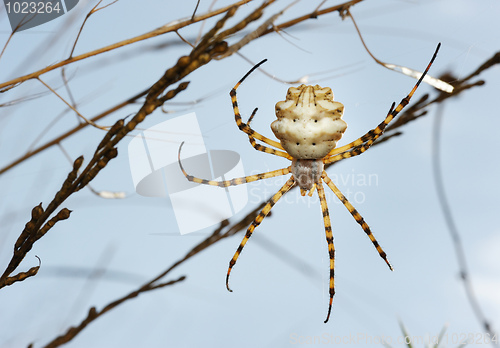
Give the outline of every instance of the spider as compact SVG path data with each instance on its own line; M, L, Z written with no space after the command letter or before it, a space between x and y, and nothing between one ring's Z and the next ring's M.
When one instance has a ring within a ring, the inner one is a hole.
M266 61L266 59L257 64L244 75L230 92L236 123L239 129L248 135L251 144L256 150L285 158L293 162L288 167L264 173L222 181L206 180L189 175L182 166L180 155L183 143L179 146L178 161L182 172L188 180L196 183L222 187L226 187L289 174L291 175L284 185L274 194L248 228L244 237L229 263L226 279L226 289L231 292L229 285L229 275L239 256L255 229L269 213L278 200L295 185L299 186L302 197L307 194L311 197L316 189L319 197L324 223L330 261L329 304L325 323L329 321L335 292L334 281L335 250L332 231L323 182L328 186L347 209L369 238L381 257L392 271L393 269L385 253L373 235L368 224L327 175L324 165L362 154L382 135L386 127L409 102L433 63L440 48L439 43L433 56L422 75L411 91L397 106L393 103L385 119L375 128L356 140L339 148L334 148L348 126L342 118L344 105L334 100L332 90L327 87L301 85L296 88L290 87L287 93L286 100L278 102L275 107L277 119L271 125L271 129L280 142L273 141L250 128L250 123L258 110L255 108L246 124L242 121L235 92L247 77ZM258 140L272 147L258 144Z

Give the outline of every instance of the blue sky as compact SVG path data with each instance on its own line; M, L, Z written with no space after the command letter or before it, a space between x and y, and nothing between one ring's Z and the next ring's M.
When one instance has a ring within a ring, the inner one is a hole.
M344 338L356 346L379 346L376 338L389 337L397 347L401 320L415 338L437 335L444 325L448 325L447 347L459 346L457 340L470 335L480 339L483 332L466 301L451 240L439 206L432 177L432 133L436 107L430 107L427 115L399 129L404 134L331 168L327 171L364 217L396 269L391 273L359 226L333 195L328 197L336 248L336 293L330 322L323 325L328 303L328 252L318 198L303 199L294 191L273 208L273 214L258 227L233 270L231 282L233 293L226 292L224 281L228 263L244 235L223 240L176 269L167 280L187 275L186 280L174 286L145 294L122 305L95 321L66 346L71 347L198 347L202 346L275 347L297 346L319 336L325 345ZM142 285L185 255L197 243L206 237L214 228L180 236L169 198L146 198L135 193L128 158L128 139L119 144L119 155L92 183L93 189L126 192L125 200L105 200L84 189L63 204L73 211L70 219L57 224L30 252L18 270L25 270L37 264L36 255L43 261L38 276L0 290L0 347L43 345L83 319L91 305L99 308ZM392 102L401 100L411 89L416 81L377 65L364 50L351 21L332 13L299 25L280 35L270 34L244 47L241 53L253 62L268 58L263 68L276 80L256 71L237 92L244 119L258 106L259 111L251 125L262 134L274 138L269 125L274 120L274 103L284 99L288 85L280 82L309 76L307 83L331 87L337 100L344 104L348 128L339 145L347 144L381 122ZM500 75L499 67L493 67L480 76L487 83L445 103L441 139L441 162L445 188L465 249L475 291L486 316L498 331L500 314L500 230L495 219L499 206L497 130L500 125L496 104ZM439 41L443 45L430 73L435 76L450 70L461 79L497 52L500 46L497 1L398 1L365 1L351 9L369 48L379 60L423 70ZM139 127L143 129L195 111L207 150L236 150L248 175L289 166L287 160L255 151L235 125L228 91L252 66L236 54L221 61L215 61L189 75L190 87L173 101L186 103L164 106L171 114L157 110ZM190 49L170 33L68 66L66 72L81 114L91 117L149 86ZM72 167L59 147L52 148L0 176L0 269L9 262L14 244L35 205L49 202ZM61 101L37 81L31 81L0 95L0 104L42 92L41 97L0 109L0 168L26 152L38 136L40 145L76 125L76 118ZM0 60L1 82L34 71L67 57L85 15L96 2L81 1L75 9L61 18L15 35ZM90 17L79 40L75 55L135 36L192 14L195 0L168 6L162 1L120 1ZM89 127L61 143L72 160L83 153L89 160L104 132ZM248 185L248 204L231 219L235 222L280 188L284 181L279 178ZM300 1L279 19L278 23L310 11L321 2ZM59 71L43 75L42 79L67 98ZM128 107L99 122L105 126L138 110L139 104ZM4 10L0 18L0 42L5 43L11 31ZM198 24L179 32L192 41L201 28ZM435 92L429 85L421 85L414 98ZM277 1L265 17L279 11L287 2ZM232 23L246 14L255 4L240 9ZM200 13L206 11L210 3L201 0ZM327 0L324 7L339 3ZM43 130L58 118L49 131ZM105 272L91 279L102 268ZM231 2L219 1L217 7Z

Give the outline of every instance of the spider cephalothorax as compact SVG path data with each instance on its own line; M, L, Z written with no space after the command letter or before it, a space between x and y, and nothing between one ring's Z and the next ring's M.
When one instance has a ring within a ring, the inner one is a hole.
M346 123L342 118L344 107L341 103L334 101L334 96L330 87L323 88L318 85L312 86L300 85L298 88L293 87L289 88L285 101L281 101L276 104L276 115L278 119L271 123L271 128L286 152L296 159L317 159L325 157L336 145L341 138L347 127Z
M289 167L254 175L222 181L206 180L189 175L183 168L180 158L182 143L179 149L179 166L188 180L198 183L222 187L232 186L283 175L293 174L275 195L274 194L248 228L244 237L230 262L226 277L226 286L229 291L229 276L241 252L255 229L264 219L279 199L295 185L299 186L302 196L308 191L310 196L317 190L323 215L324 224L330 262L329 303L328 312L325 323L329 320L335 292L334 279L335 251L330 220L323 183L327 185L348 210L367 235L383 260L392 269L385 253L373 235L367 223L331 180L324 169L324 165L359 155L367 150L383 133L386 127L409 102L435 59L440 46L438 45L433 57L422 75L411 91L396 108L394 103L383 122L358 139L337 149L336 144L348 126L342 119L344 108L342 104L333 100L333 94L330 88L302 85L296 88L290 88L285 101L281 101L276 104L276 115L278 119L270 125L280 143L265 137L251 128L250 123L257 110L256 108L245 125L241 118L236 97L236 90L247 77L265 61L261 62L252 68L235 86L230 92L236 123L241 131L247 134L252 145L256 150L286 158L293 162ZM272 147L258 144L258 140Z

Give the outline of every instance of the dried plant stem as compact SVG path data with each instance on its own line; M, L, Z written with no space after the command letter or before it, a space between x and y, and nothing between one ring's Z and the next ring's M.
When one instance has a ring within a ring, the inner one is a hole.
M76 48L77 43L85 25L90 16L98 11L103 9L117 2L119 0L116 0L102 7L98 8L99 5L101 4L102 0L99 0L97 4L89 11L84 20L79 30L76 38L69 56L71 58Z
M0 169L0 175L6 172L21 163L35 155L53 146L58 144L65 139L76 133L87 126L88 126L88 123L80 123L72 129L48 142L28 152L3 168ZM116 105L94 117L89 120L94 123L103 118L119 110L128 105L135 103L139 99L145 96L149 89L147 89Z
M5 91L5 87L9 89L31 79L37 78L43 74L81 60L101 54L106 52L154 37L178 30L192 24L215 16L225 12L236 5L236 7L254 0L242 0L232 5L227 6L217 10L201 15L197 16L193 19L183 20L170 25L166 25L149 32L130 39L124 40L108 46L92 51L74 57L70 57L62 61L46 67L37 71L11 80L0 84L0 90Z
M80 130L88 125L87 123L83 123L68 131L62 135L36 148L20 157L4 167L0 169L0 175L13 168L24 161L41 152L57 144ZM336 11L342 12L347 8L364 0L352 0L339 5L338 5L316 12L312 12L311 14L299 17L295 19L282 24L274 26L277 30L295 25L303 21ZM138 99L146 95L147 91L143 91L110 109L90 119L91 122L95 122L108 115L134 102ZM257 39L276 30L272 28L268 28L259 35L252 38L253 39ZM216 59L220 59L221 54L219 54ZM217 10L209 13L213 13L221 10ZM175 31L178 29L173 29L170 31ZM233 53L236 52L233 47ZM196 17L197 21L200 16ZM242 2L244 3L249 2L248 1Z
M38 82L39 81L48 89L55 95L72 110L82 119L88 124L91 125L96 128L103 130L107 130L107 128L105 127L100 126L96 124L91 120L88 119L84 116L72 105L68 102L61 96L51 87L46 83L38 77L37 78Z

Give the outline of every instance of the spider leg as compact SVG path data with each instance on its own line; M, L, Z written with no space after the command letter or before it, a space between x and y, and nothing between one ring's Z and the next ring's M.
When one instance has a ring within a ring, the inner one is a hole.
M333 149L326 157L324 163L330 163L338 161L347 158L356 156L366 151L383 133L388 125L397 113L394 114L394 109L395 103L393 103L390 109L386 118L376 128L371 130L361 137L351 143L338 148Z
M383 122L382 122L375 128L371 130L361 137L354 141L346 145L332 150L328 155L329 157L326 158L325 163L331 163L346 158L356 156L366 151L383 133L388 124L398 115L401 110L409 104L410 100L417 89L433 63L436 57L440 47L439 43L431 60L419 79L409 94L404 98L401 101L395 109L393 104L392 106Z
M392 266L389 262L387 258L386 254L380 246L376 239L373 235L368 225L363 218L342 193L335 185L332 181L327 175L326 171L323 171L322 177L324 181L337 197L341 201L351 214L358 224L362 227L364 231L370 239L381 257L386 263L391 270L393 270Z
M248 137L251 144L256 150L260 151L274 155L286 158L292 161L293 157L288 154L288 153L267 147L257 143L255 139L252 135L248 134ZM248 121L247 120L247 124L249 127L251 121L255 115L258 109L259 108L255 108L252 113Z
M330 297L329 302L328 313L326 319L324 323L328 322L331 312L333 302L333 298L335 293L334 282L335 251L333 239L333 236L330 219L327 203L325 196L325 192L323 186L320 181L317 185L317 190L320 201L324 222L326 237L328 245L328 249L330 261L330 274L329 293Z
M280 143L270 139L253 130L248 124L243 123L239 110L236 93L237 89L244 80L255 70L262 64L267 61L267 58L256 65L248 72L245 75L233 88L230 92L231 99L235 116L235 120L237 125L239 129L248 135L252 136L257 139L269 145L277 148L283 150L283 148Z
M281 197L293 186L295 182L293 176L292 176L268 202L259 214L248 228L244 237L237 250L229 263L226 279L226 287L228 291L233 292L229 287L229 278L231 271L244 247L251 236L256 227L260 225L263 220L269 213L272 208Z
M264 173L257 174L244 177L236 178L230 180L218 181L204 179L195 177L187 173L182 165L180 157L181 150L184 142L179 147L178 157L178 161L180 168L184 175L188 180L192 182L214 186L225 187L238 185L255 181L288 174L291 172L291 167L284 168Z

